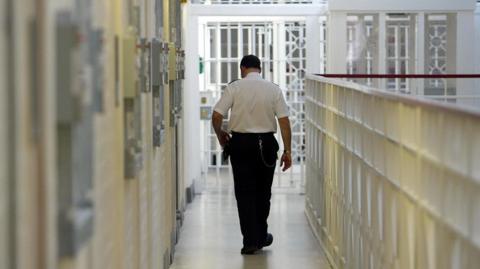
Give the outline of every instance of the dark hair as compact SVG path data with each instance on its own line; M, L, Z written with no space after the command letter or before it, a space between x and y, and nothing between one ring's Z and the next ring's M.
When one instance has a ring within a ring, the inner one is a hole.
M247 55L243 57L240 64L241 67L250 68L257 68L261 70L261 65L260 61L258 57L254 55Z

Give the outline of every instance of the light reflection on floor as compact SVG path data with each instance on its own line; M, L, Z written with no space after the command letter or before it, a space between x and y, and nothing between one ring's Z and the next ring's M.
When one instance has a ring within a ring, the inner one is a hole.
M285 268L308 269L316 269L329 268L327 261L313 235L309 227L304 214L304 197L293 190L288 192L284 187L273 191L271 214L269 220L270 231L275 237L274 244L254 256L240 256L240 250L242 246L242 240L239 228L238 218L231 177L228 172L222 174L222 178L217 178L214 174L205 179L205 189L188 208L176 252L173 269L200 269L204 268L213 269L281 269Z

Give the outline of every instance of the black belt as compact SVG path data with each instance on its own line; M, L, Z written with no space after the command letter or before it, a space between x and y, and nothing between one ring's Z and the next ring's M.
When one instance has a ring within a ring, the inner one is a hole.
M262 136L270 136L274 135L274 132L258 133L241 133L232 131L232 135L242 137L255 137Z
M270 139L274 138L274 132L260 133L242 133L234 132L232 131L233 138L234 137L240 137L240 140L241 139L245 138L250 140L257 139L258 139L258 143L260 155L264 165L267 167L271 168L275 167L276 163L276 161L272 164L268 164L265 160L263 150L263 139ZM230 153L228 147L224 148L223 156L224 160L227 158Z

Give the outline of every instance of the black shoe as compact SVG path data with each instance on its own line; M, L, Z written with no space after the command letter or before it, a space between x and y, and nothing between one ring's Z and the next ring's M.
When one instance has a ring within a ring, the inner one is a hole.
M259 250L258 247L254 246L250 246L252 247L243 247L241 250L241 254L244 255L251 255L255 254L255 252Z
M263 249L261 248L269 246L273 243L273 235L269 233L268 232L264 242L263 243L259 248L259 249Z
M269 233L267 233L267 236L263 245L263 247L270 246L273 242L273 235Z

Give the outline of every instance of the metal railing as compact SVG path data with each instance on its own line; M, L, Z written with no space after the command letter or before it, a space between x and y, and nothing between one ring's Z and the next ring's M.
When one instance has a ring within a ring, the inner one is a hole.
M480 120L480 112L444 103L373 89L351 82L316 76L308 74L306 84L306 193L307 199L306 212L313 229L334 268L477 268L480 263Z
M343 79L364 85L383 89L392 92L416 96L416 97L451 103L476 109L480 109L480 74L321 74L322 77Z

